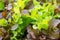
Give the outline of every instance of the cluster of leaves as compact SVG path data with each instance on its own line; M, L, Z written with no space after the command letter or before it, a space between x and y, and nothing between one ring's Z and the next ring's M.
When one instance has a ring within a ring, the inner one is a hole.
M13 21L12 22L15 26L17 23L18 27L17 25L15 30L13 30L14 28L9 32L12 33L11 36L11 40L17 40L21 39L24 34L24 33L26 30L27 25L29 25L29 23L33 21L30 17L22 16L21 15L20 11L22 8L23 10L27 2L30 2L26 0L24 1L20 0L16 0L18 1L14 3L13 8L14 12L12 16ZM26 2L26 3L25 4L25 2ZM19 6L18 7L18 5L19 5ZM14 24L14 22L15 22L15 23ZM13 36L12 37L12 35L13 35Z
M21 39L16 37L22 37L20 36L24 35L25 27L32 21L31 18L27 17L22 17L20 11L20 9L24 9L24 8L27 3L28 2L30 1L28 0L29 1L26 0L22 1L24 0L17 0L16 2L10 3L13 5L13 9L12 7L13 11L12 18L10 20L9 18L7 22L7 20L3 18L4 19L0 19L0 26L6 26L6 29L8 25L9 25L10 27L11 25L11 30L7 29L9 30L8 32L12 33L10 37L11 40L16 40ZM4 6L5 8L4 3L4 2L1 1L0 4L1 5L0 10L4 10ZM11 2L12 2L12 0L8 1ZM10 25L8 23L8 22L11 23ZM18 7L18 5L19 5L19 6ZM13 35L13 36L12 37L12 35Z
M0 19L0 26L7 26L7 21L4 19Z
M33 24L33 28L36 29L40 30L40 32L42 28L43 29L47 30L48 28L48 21L54 17L54 10L56 5L54 4L53 6L52 4L47 2L48 3L45 3L42 5L39 4L41 3L35 0L33 0L34 8L28 10L30 11L28 12L32 13L30 15L28 14L22 16L20 10L24 10L24 8L26 5L30 0L17 0L17 1L12 3L13 7L12 10L13 8L13 12L11 20L11 25L10 25L12 29L9 31L11 34L10 38L12 39L10 40L20 40L20 39L24 34L25 30L26 32L26 28L31 22ZM2 26L7 26L8 23L7 22L5 19L1 19L3 20L0 20L1 21L0 24ZM1 8L1 7L0 6L0 8ZM15 29L14 30L14 28L15 28Z
M35 27L33 28L36 28L40 30L43 29L47 30L48 28L48 21L54 17L54 11L56 4L52 5L51 3L44 3L42 7L39 3L40 2L38 2L35 0L33 0L34 8L30 10L31 14L31 15L29 16L37 21L33 23Z

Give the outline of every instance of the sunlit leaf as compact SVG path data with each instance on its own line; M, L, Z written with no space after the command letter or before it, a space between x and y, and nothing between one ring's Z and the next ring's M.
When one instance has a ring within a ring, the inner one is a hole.
M0 26L7 26L7 21L4 19L0 19Z
M4 6L5 8L4 3L4 2L0 1L0 10L4 10Z

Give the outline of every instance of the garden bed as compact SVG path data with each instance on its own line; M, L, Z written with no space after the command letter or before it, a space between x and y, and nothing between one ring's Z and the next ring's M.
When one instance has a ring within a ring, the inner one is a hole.
M0 40L60 40L60 6L59 2L55 0L56 1L50 0L52 1L44 0L0 0Z

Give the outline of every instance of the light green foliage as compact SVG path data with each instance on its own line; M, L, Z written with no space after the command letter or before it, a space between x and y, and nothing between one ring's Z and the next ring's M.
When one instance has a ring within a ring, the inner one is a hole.
M55 16L54 15L54 11L56 4L52 5L53 4L49 3L48 2L43 4L43 6L39 5L41 4L35 0L33 0L34 8L30 9L29 10L31 14L32 15L27 14L22 16L20 11L23 10L24 10L24 8L26 5L30 0L17 0L17 2L14 2L13 5L13 9L12 18L8 20L11 24L10 26L12 26L16 24L18 24L17 28L16 26L17 29L8 31L11 33L10 38L12 40L18 40L22 38L23 36L24 34L25 36L24 32L26 31L26 27L31 23L39 30L41 31L41 29L43 29L47 30L48 28L48 21L54 17L57 17ZM4 19L0 19L0 26L4 26L8 25L6 20ZM2 5L3 8L0 7L0 9L1 11L4 7L0 1L1 4L0 5ZM11 2L12 0L9 1ZM34 28L34 27L33 26L33 28ZM18 38L17 39L17 37L18 37Z
M33 23L35 24L33 25L37 25L37 27L40 31L42 28L46 30L48 29L48 21L53 18L54 13L55 5L50 4L52 3L46 3L42 5L44 6L38 5L40 4L36 1L34 1L38 3L33 9L31 9L30 13L31 11L31 18L35 19L37 21ZM33 3L35 4L37 3Z
M16 22L16 24L18 24L18 28L16 29L17 30L11 31L13 33L13 36L11 36L11 40L15 39L14 40L18 40L18 39L21 39L22 36L24 35L25 29L31 23L36 26L35 27L37 27L37 29L41 31L41 29L45 29L46 30L48 29L48 21L53 18L53 15L54 15L54 9L55 9L55 5L52 5L51 3L45 3L45 4L43 4L43 6L40 5L39 2L37 2L36 0L33 0L34 8L33 9L30 9L30 13L31 13L31 15L26 14L25 16L21 16L19 9L21 10L21 9L24 9L25 5L27 4L28 0L24 0L23 2L22 0L18 0L17 3L15 3L16 5L14 5L14 12L16 12L12 16L14 21L13 22ZM17 38L17 37L20 37L20 38ZM19 4L17 5L17 4ZM20 5L18 6L18 5ZM18 35L20 35L18 36ZM25 4L26 3L26 4Z
M18 24L21 24L22 22L21 15L19 10L20 6L19 7L17 3L14 3L13 5L14 9L13 7L14 12L12 16L14 22Z
M57 13L54 17L55 18L60 18L60 14Z
M23 9L25 4L26 5L26 4L29 1L25 0L25 1L22 1L22 0L17 0L17 2L16 3L15 2L13 6L14 8L13 9L14 9L14 13L13 12L12 19L14 20L12 22L15 22L15 24L18 24L18 26L16 30L11 30L12 33L13 35L13 36L11 36L11 40L17 40L21 38L17 38L19 34L19 37L22 37L24 35L25 29L27 27L27 25L29 25L30 22L33 21L32 19L26 16L21 16L20 9ZM24 2L22 4L20 2ZM25 3L25 2L27 2ZM20 4L19 4L20 3ZM20 5L21 4L21 5ZM19 6L18 6L19 5ZM17 37L16 36L17 36Z
M7 21L4 19L0 19L0 26L7 26Z
M40 4L40 2L35 1L37 0L33 0L34 7L35 6Z
M0 1L0 10L4 10L4 6L5 8L4 3L4 2Z
M17 3L21 9L25 9L24 8L26 5L30 0L17 0Z

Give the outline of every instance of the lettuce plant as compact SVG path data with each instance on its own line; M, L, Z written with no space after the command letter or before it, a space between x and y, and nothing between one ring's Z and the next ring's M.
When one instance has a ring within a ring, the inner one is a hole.
M18 27L14 30L9 31L13 34L10 35L14 34L12 35L14 36L10 36L11 40L19 40L24 34L25 30L25 27L26 29L27 25L29 25L29 23L33 20L30 18L25 16L21 16L20 10L23 9L24 9L25 6L28 1L26 0L24 1L20 0L16 0L18 1L14 3L13 6L14 13L12 15L12 22L14 25L17 24L19 25L15 27ZM19 37L20 37L20 38L16 38ZM19 5L19 6L18 7L18 5ZM19 35L19 36L18 37L18 35Z
M31 14L30 17L36 20L37 21L33 23L37 28L38 29L40 30L43 29L47 30L48 28L48 21L53 18L54 14L54 10L56 5L52 5L51 3L44 3L42 7L39 3L39 2L38 2L34 0L36 3L38 3L38 4L36 4L33 2L36 6L34 6L34 8L30 10Z
M27 28L29 24L32 23L34 25L32 27L35 29L37 29L41 31L41 29L47 30L48 28L48 21L54 17L57 17L55 16L54 15L54 11L56 4L52 5L53 4L46 2L48 3L45 3L42 5L39 4L41 3L35 0L32 0L33 1L34 7L35 8L29 9L29 14L23 15L22 16L21 10L24 10L25 7L28 2L31 1L31 0L15 0L17 1L12 3L13 9L12 7L13 10L12 17L13 18L9 19L9 22L12 24L10 25L12 29L9 30L10 35L11 33L10 38L12 40L19 40L26 34L24 33L26 30L26 26ZM9 24L7 23L8 21L4 19L0 19L0 26L7 26ZM3 7L2 9L0 6L1 10L0 8L1 11L4 7L4 4L2 5L2 4L1 2L0 4L3 6ZM10 0L10 2L12 1L14 0Z

